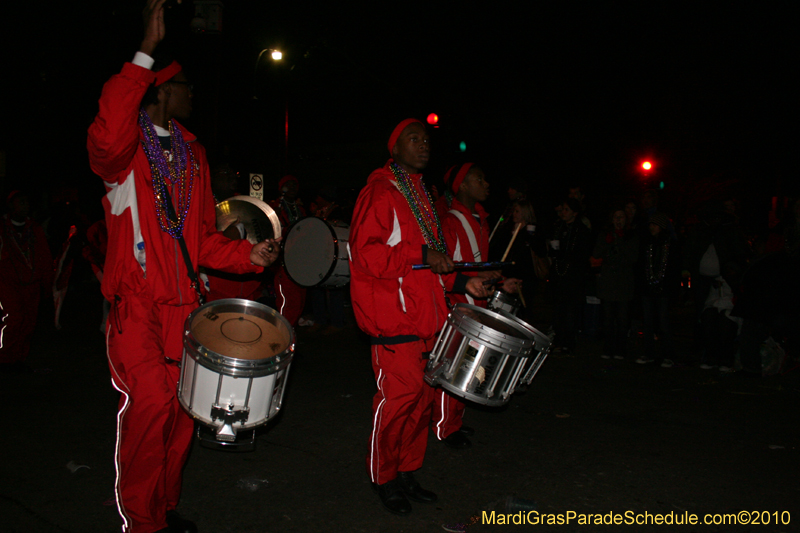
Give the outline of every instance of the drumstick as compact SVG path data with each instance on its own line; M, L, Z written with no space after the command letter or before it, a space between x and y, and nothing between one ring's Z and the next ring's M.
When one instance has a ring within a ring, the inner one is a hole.
M522 282L518 283L518 288L517 293L520 299L522 304L525 308L527 307L522 290Z
M509 253L512 246L522 225L522 223L518 223L515 227L512 237L504 254L501 260L501 262L505 261L506 258Z
M514 265L514 262L454 262L454 269L467 269L474 270L488 268L496 269L501 267ZM424 264L417 264L412 266L412 270L430 269L432 265Z
M497 222L492 232L489 237L488 241L491 242L492 239L500 224L504 221L504 217L502 215Z

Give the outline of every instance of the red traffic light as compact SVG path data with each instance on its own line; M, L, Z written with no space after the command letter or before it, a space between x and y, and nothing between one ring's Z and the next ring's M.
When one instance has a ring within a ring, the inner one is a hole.
M430 113L427 117L427 122L428 124L436 126L438 123L439 119L438 115L434 113Z
M642 161L641 167L644 171L648 171L652 170L653 166L653 164L649 161L644 161L643 163Z

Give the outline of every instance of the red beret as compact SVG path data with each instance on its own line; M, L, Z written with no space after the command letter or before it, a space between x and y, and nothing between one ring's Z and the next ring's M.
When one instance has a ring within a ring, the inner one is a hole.
M391 154L394 147L399 137L405 128L411 124L416 123L420 123L424 128L424 124L419 120L414 118L410 118L404 120L397 125L392 132L389 139L388 144L388 149Z
M448 184L453 192L453 193L457 194L460 186L463 181L470 170L474 165L474 163L465 163L458 167L453 167L448 173L450 177L451 182Z
M156 74L155 86L159 86L168 81L178 73L182 70L181 65L174 61L164 68L154 74Z
M281 190L286 183L290 181L293 181L299 185L299 181L295 176L291 175L286 175L279 181L278 186L278 190Z

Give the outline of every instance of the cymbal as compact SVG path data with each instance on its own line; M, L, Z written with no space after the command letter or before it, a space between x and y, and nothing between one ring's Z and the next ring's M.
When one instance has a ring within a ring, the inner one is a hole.
M281 225L277 214L267 203L249 196L241 195L232 197L216 204L216 225L218 231L223 231L233 224L239 223L244 226L246 239L253 244L269 239L281 239Z

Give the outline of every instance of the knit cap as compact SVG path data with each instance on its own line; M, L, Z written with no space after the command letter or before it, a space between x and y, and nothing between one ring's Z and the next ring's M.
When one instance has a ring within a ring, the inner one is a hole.
M658 212L653 214L650 218L649 222L658 226L663 229L667 229L669 222L667 215L663 213Z

